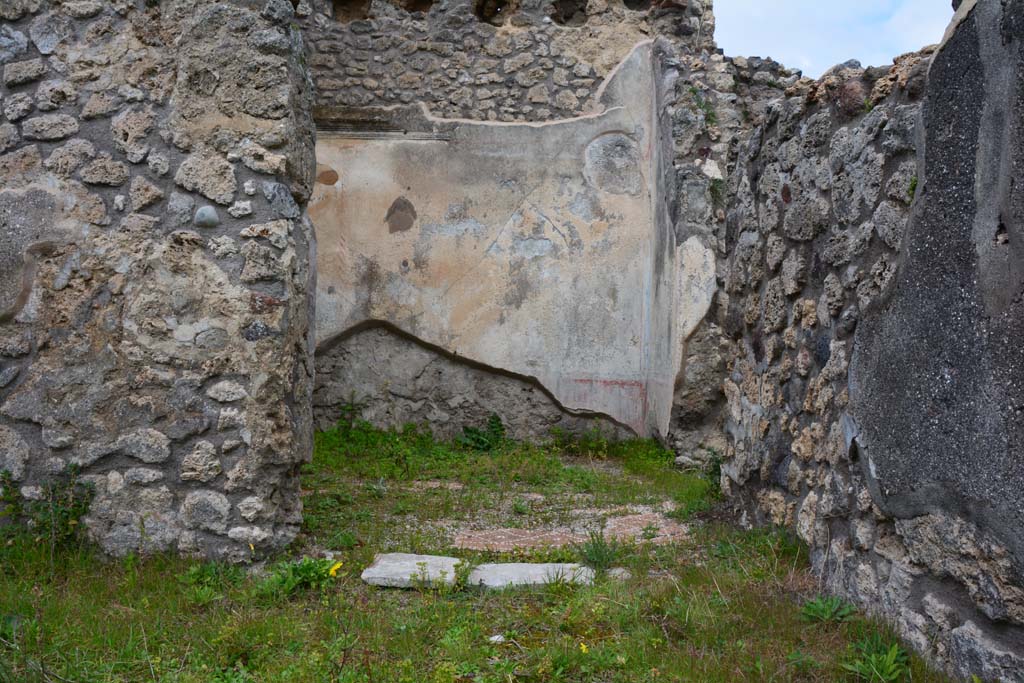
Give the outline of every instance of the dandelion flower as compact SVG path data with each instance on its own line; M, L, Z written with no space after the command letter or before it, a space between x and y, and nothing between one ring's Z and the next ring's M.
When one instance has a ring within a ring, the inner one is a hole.
M581 653L586 654L589 652L589 648L587 646L584 642L580 642L579 644L579 648L581 652Z
M343 562L340 561L333 564L329 570L329 574L331 577L335 577L340 569L343 565Z

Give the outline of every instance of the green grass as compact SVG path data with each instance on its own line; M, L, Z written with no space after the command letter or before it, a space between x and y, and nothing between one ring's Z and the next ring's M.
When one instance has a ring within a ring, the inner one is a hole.
M694 521L692 537L676 545L616 544L595 539L582 547L538 552L535 556L629 567L634 578L623 581L600 577L592 587L552 585L542 589L484 592L475 589L404 591L368 588L358 578L365 565L378 550L440 550L447 541L429 522L486 518L530 524L558 518L562 504L596 506L671 500L684 507L713 506L718 490L705 476L674 470L670 455L652 442L556 439L543 447L502 442L485 452L460 443L440 443L419 429L383 432L356 423L318 436L314 460L304 473L306 523L293 552L254 576L239 568L161 556L109 561L82 544L63 547L51 568L49 548L24 535L12 535L0 548L0 681L198 682L479 682L856 681L853 665L886 665L880 648L897 642L886 628L856 613L843 622L808 623L800 609L811 585L805 550L788 535L774 530L742 531L720 523ZM914 681L946 681L912 655L905 662ZM299 559L325 546L336 552L336 561ZM522 507L525 493L542 493L546 498ZM446 485L415 487L426 480ZM463 555L469 564L484 558Z

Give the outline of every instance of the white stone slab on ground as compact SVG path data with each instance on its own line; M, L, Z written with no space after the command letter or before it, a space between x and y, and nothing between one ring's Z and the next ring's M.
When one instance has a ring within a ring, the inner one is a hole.
M457 558L451 557L402 553L377 554L372 564L362 572L361 577L365 583L384 587L409 588L425 586L450 585L454 584L456 573L456 565L462 561Z
M588 585L592 583L594 578L594 571L587 567L571 563L500 563L500 564L480 564L470 573L467 583L471 586L481 586L494 589L500 589L516 586L536 586L561 581L578 584Z

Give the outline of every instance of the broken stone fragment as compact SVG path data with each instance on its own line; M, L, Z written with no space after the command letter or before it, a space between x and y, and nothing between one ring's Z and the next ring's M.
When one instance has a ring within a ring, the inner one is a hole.
M83 119L87 120L108 115L116 111L121 105L121 99L117 94L107 91L91 94L83 107L81 115Z
M225 495L214 491L204 490L189 493L182 504L180 514L182 521L186 528L210 531L221 534L225 533L231 506Z
M774 272L782 262L785 252L786 245L784 240L777 235L773 234L767 238L765 255L767 264L770 271Z
M41 437L44 444L50 448L55 449L62 449L70 447L74 444L74 436L70 433L64 430L57 428L50 428L44 427L41 431Z
M7 427L0 426L0 472L7 471L16 482L25 476L25 468L30 456L29 447L17 432Z
M277 331L261 320L254 320L246 325L242 331L242 336L246 341L255 342L275 335Z
M294 17L294 5L288 0L267 0L260 14L261 17L277 24L285 24Z
M264 528L253 526L240 526L232 527L227 533L228 537L232 540L246 545L259 546L272 538L272 533Z
M265 280L279 280L283 275L281 262L271 248L254 242L247 242L242 249L245 260L240 278L242 282L249 283Z
M790 296L797 294L802 288L806 280L807 270L807 264L806 260L801 253L794 249L787 255L782 265L781 276L785 293Z
M131 202L132 211L139 211L148 207L162 200L164 196L163 192L157 187L151 183L142 176L135 176L132 180L129 191L129 195Z
M454 585L456 577L456 567L461 562L458 558L450 557L401 553L377 554L372 564L362 572L361 578L365 583L378 586L400 588L425 587L441 585Z
M244 387L240 384L231 380L223 380L216 383L206 390L206 395L216 401L223 403L228 403L240 400L244 398L248 395Z
M166 461L170 456L170 439L162 433L152 428L142 428L124 435L118 440L117 448L125 454L147 463L156 463Z
M564 583L586 585L593 583L594 573L592 569L573 563L500 563L498 564L481 564L474 568L466 583L471 586L480 586L492 589L501 589L519 586L534 586L555 583Z
M0 124L0 153L3 153L17 145L19 141L19 138L17 128L13 125L9 123Z
M84 467L88 466L98 461L99 459L117 451L118 447L118 443L100 442L91 442L80 444L74 448L74 455L71 459L71 463Z
M218 417L217 430L222 431L244 427L244 419L240 410L234 407L226 407L221 409Z
M14 187L31 181L39 173L41 166L41 160L38 147L33 145L20 148L0 156L0 186Z
M129 485L145 486L155 483L164 479L164 473L159 470L148 468L134 467L136 468L130 468L124 472L123 479L124 484Z
M203 440L198 442L182 462L180 477L181 481L193 481L208 482L216 478L222 471L222 467L216 452L216 447L211 442Z
M111 122L111 130L115 146L120 151L125 154L131 163L139 163L144 159L149 150L149 145L146 141L146 137L152 129L155 117L151 108L143 110L129 108L115 116Z
M284 155L270 152L260 145L247 139L242 142L237 151L228 156L230 160L240 159L246 167L259 173L272 174L282 174L286 171L287 159Z
M300 210L287 186L276 182L264 182L262 185L263 194L269 202L273 211L283 218L297 218L300 214Z
M248 43L260 52L285 56L289 54L291 47L291 43L286 33L281 28L273 28L255 32L249 36Z
M58 140L69 137L78 132L79 128L78 121L69 115L61 114L52 114L35 117L27 120L22 126L22 135L27 139L32 140L49 141Z
M548 88L545 84L539 84L529 89L527 96L530 102L537 104L546 104L550 103L550 96Z
M209 244L211 251L216 258L226 258L238 254L239 250L235 241L231 238L227 236L220 236L212 239Z
M62 6L62 10L71 17L79 19L86 19L97 15L102 11L103 6L99 0L79 0L71 2L64 2Z
M32 97L24 93L18 93L7 98L3 105L3 112L5 117L11 122L15 122L25 117L34 109L34 105Z
M290 234L292 225L290 220L277 220L259 224L254 224L242 230L239 236L250 238L262 237L266 239L275 247L283 249L288 245L288 235Z
M878 205L873 215L872 220L876 232L889 247L895 250L899 250L903 234L907 221L907 216L901 211L897 205L889 201L884 201Z
M11 26L6 23L0 26L0 64L4 64L16 58L22 54L27 50L28 40L24 33L16 30Z
M39 8L39 0L4 0L4 2L0 2L0 19L15 21L21 18L29 11L37 11Z
M19 368L16 366L10 366L0 371L0 388L3 388L9 385L19 375Z
M167 211L172 223L178 226L183 226L188 224L193 218L192 214L195 203L194 199L190 196L176 192L172 192L168 200L167 207Z
M263 512L264 508L263 502L259 497L253 496L249 496L238 503L237 507L240 515L247 521L252 522Z
M29 24L29 35L37 50L44 55L51 55L60 44L73 36L73 30L70 21L64 16L48 13L37 17Z
M154 152L151 151L147 158L147 165L151 173L157 176L163 176L167 174L169 170L169 161L166 154Z
M232 164L214 152L204 149L188 156L179 167L175 175L175 182L189 191L197 192L211 200L220 204L229 205L233 202L233 198L237 185Z
M579 104L579 100L575 94L568 90L563 90L558 93L555 98L555 105L563 109L570 111L575 112Z
M11 87L31 82L40 78L47 72L46 66L42 59L38 58L16 62L10 62L4 66L3 77L4 83L7 87Z
M65 80L48 80L40 84L36 92L35 100L37 108L42 111L53 111L68 103L74 103L77 98L77 90L73 84Z
M79 176L84 183L114 186L122 185L129 179L129 168L122 162L113 160L109 153L101 152L96 159L82 168Z
M251 201L237 201L228 209L228 213L233 217L238 218L250 215L253 213Z

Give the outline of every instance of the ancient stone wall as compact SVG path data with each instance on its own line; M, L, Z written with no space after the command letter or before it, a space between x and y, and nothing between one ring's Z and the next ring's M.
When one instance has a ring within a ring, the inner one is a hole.
M288 544L300 523L297 470L311 452L311 227L303 211L313 177L312 90L290 1L7 0L0 5L0 112L0 278L0 468L11 472L23 496L35 499L51 477L75 464L96 492L86 523L91 536L111 554L168 550L237 560L258 557Z
M892 621L914 646L961 676L1004 681L1024 681L1024 582L1019 493L1024 485L1019 441L1020 354L1007 348L1022 330L1020 257L1015 252L1022 203L1014 179L1021 162L1020 119L1010 111L1021 95L1022 4L983 1L965 4L939 51L904 56L887 75L844 65L813 84L797 84L769 106L765 120L740 145L730 179L726 258L717 321L736 344L725 384L729 449L722 483L750 522L786 525L810 545L813 564L829 588Z

